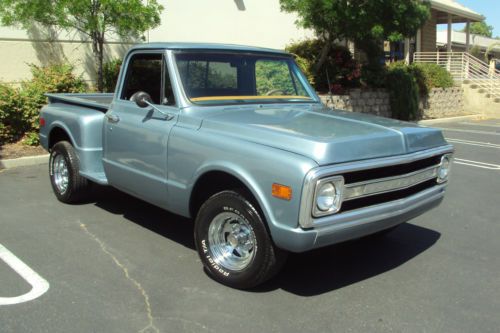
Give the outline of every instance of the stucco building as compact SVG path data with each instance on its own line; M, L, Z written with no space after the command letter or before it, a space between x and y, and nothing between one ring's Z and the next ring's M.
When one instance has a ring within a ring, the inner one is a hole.
M144 34L146 41L194 41L244 44L282 49L291 42L314 36L312 32L297 28L295 24L296 15L280 12L279 0L214 0L208 1L158 0L165 8L161 17L161 26ZM28 63L46 65L52 62L65 61L75 65L77 73L82 73L88 79L92 80L94 61L89 42L83 42L77 33L69 34L63 33L59 34L34 26L29 31L0 26L0 81L14 84L30 77ZM438 24L448 24L450 32L453 23L467 23L481 21L484 17L452 0L431 0L431 17L413 37L398 45L387 45L386 50L390 57L396 54L399 59L406 58L409 62L414 51L436 51L436 28ZM106 54L110 57L121 57L131 44L109 39ZM466 48L470 47L466 38ZM451 33L447 39L451 41Z
M295 24L296 16L281 12L278 0L212 0L208 1L158 0L165 8L161 16L161 26L145 33L145 41L175 41L233 43L282 49L292 41L314 36L312 32L297 28ZM75 65L77 73L83 73L87 79L92 79L94 59L92 55L90 44L83 42L78 34L57 34L35 26L28 31L0 26L0 82L16 83L31 76L27 64L31 63L44 65L54 61L65 60ZM107 46L107 55L113 57L121 57L131 44L109 40Z

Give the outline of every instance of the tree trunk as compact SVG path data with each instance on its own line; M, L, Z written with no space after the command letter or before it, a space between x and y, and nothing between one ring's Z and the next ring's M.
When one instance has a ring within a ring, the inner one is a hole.
M104 48L104 38L101 38L99 41L98 67L97 71L98 77L98 90L102 93L104 89L103 74L103 68Z
M103 83L103 69L104 47L104 36L100 32L96 31L91 33L92 39L92 49L96 64L95 66L97 74L97 90L102 93L104 88Z
M314 66L313 71L315 76L318 76L321 68L325 62L331 49L332 43L331 39L328 37L325 41L325 43L321 51L321 53L317 63Z

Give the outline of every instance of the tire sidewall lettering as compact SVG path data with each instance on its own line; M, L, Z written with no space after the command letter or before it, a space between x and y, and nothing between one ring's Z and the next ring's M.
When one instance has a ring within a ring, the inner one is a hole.
M230 276L230 272L227 271L220 267L210 255L207 244L207 240L203 239L201 242L201 248L207 261L212 268L217 272L221 274L226 277Z

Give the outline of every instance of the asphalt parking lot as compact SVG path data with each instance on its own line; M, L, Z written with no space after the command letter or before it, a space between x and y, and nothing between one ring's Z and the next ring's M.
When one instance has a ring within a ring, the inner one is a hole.
M192 241L193 223L111 189L102 191L92 203L70 206L59 203L51 192L46 165L0 170L0 332L391 332L500 332L500 120L468 121L432 125L444 129L445 136L456 148L451 183L442 206L402 226L380 241L358 240L290 257L283 271L273 280L256 290L248 291L231 290L211 280L203 271Z

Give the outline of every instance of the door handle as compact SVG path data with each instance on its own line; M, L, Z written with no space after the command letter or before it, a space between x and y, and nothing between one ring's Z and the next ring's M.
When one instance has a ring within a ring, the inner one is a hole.
M114 114L106 114L106 118L108 119L108 122L113 123L118 123L120 120L119 116L118 116Z

